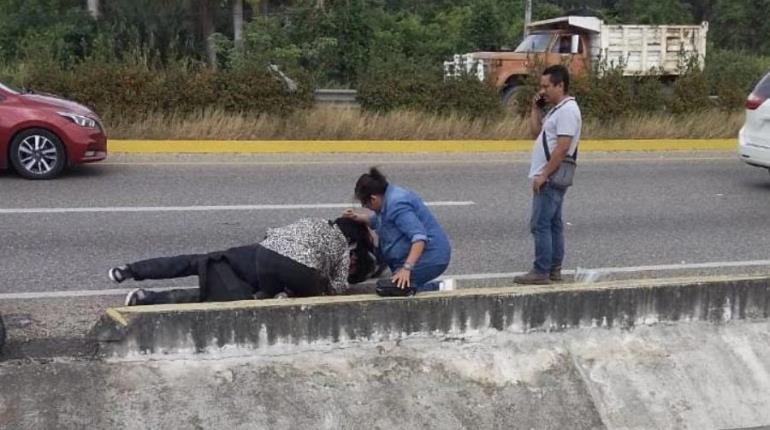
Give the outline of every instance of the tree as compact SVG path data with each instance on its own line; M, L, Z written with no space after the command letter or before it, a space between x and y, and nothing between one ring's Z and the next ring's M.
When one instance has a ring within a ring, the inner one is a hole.
M243 0L232 0L232 9L233 31L233 38L235 45L237 49L242 49L243 43L243 12L244 14Z
M473 4L471 18L469 26L467 30L467 37L476 48L480 50L496 50L500 48L505 38L505 31L496 4L493 0L480 0Z
M99 9L100 1L98 0L88 0L87 5L89 11L94 18L98 18L100 13L100 7Z

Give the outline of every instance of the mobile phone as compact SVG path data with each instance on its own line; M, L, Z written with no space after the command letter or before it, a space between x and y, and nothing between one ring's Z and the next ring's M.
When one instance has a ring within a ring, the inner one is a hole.
M541 94L535 102L537 107L541 109L545 108L546 104L546 102L544 96Z

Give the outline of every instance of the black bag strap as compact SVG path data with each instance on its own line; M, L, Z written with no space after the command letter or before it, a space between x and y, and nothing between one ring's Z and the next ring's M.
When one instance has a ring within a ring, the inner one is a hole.
M552 158L550 156L550 151L547 142L545 129L543 127L542 134L542 142L547 162ZM570 101L574 101L574 98L571 98L564 102L560 104L547 113L549 117L560 108L564 105ZM575 150L574 155L573 153L572 157L576 162L578 155L578 145Z

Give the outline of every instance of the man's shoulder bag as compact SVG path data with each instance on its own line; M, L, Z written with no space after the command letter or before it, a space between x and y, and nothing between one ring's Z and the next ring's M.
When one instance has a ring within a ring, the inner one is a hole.
M578 150L577 146L573 155L566 154L557 170L548 178L548 183L553 187L558 189L565 190L574 184L573 183L576 167L576 162L578 154ZM547 161L551 160L550 152L548 147L545 130L542 131L542 143Z

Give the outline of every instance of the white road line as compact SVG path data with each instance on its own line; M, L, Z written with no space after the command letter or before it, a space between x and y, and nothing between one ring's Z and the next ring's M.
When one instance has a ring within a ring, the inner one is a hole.
M132 212L192 212L215 211L247 211L270 210L296 210L319 209L344 209L354 207L352 203L332 203L328 204L280 204L258 205L231 205L209 206L143 206L131 207L127 206L105 207L38 208L0 208L0 215L21 214L54 214L77 213L109 213ZM437 201L425 203L429 206L434 207L450 207L475 205L474 201Z
M754 260L750 261L715 262L701 263L656 265L621 267L587 268L584 270L605 274L627 273L650 272L659 271L688 270L726 268L761 266L770 266L770 260ZM524 272L503 272L499 273L466 274L454 275L446 275L442 278L452 278L460 280L478 280L502 278L508 278L522 274ZM568 274L574 274L575 270L565 270L561 273Z
M32 292L26 293L6 293L0 294L0 300L16 300L37 299L60 298L100 297L105 296L114 296L125 295L136 287L136 285L122 289L85 290L71 291ZM180 287L153 287L152 291L165 291L175 289L184 289L199 288L194 286L184 286Z
M594 268L586 269L604 274L619 273L625 273L684 270L747 267L766 266L770 267L770 260L753 260L749 261L738 261L659 265L620 267ZM17 293L0 293L0 300L40 299L53 298L69 298L103 296L124 295L139 284L133 284L133 286L122 289L89 290L71 291L60 291ZM447 275L440 277L444 279L449 278L459 280L479 280L503 278L510 278L525 272L505 272L503 273L488 273ZM178 288L197 288L193 286L171 287L151 288L155 290L168 290ZM575 270L564 270L563 274L574 274Z

